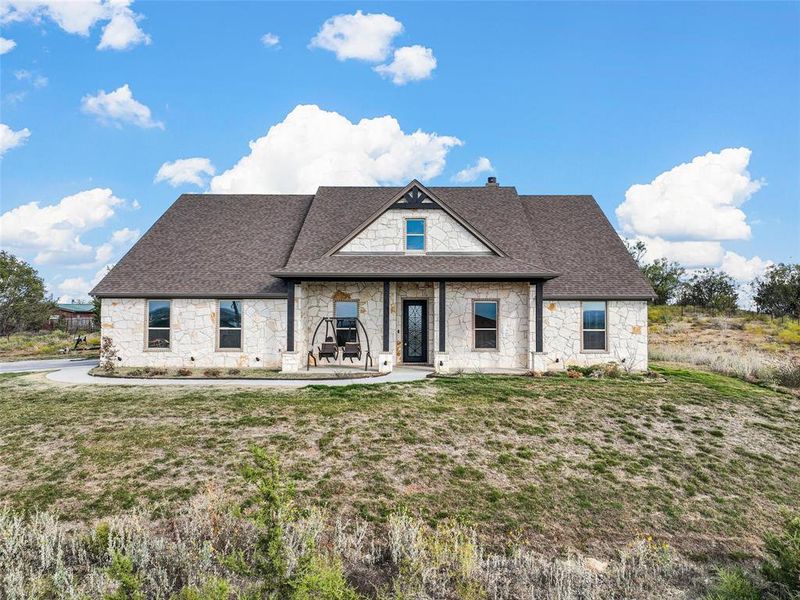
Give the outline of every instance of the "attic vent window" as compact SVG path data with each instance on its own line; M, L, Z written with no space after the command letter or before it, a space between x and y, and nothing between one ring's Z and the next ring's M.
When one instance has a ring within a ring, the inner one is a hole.
M431 209L440 208L438 204L424 193L418 187L413 187L401 198L395 202L394 207L408 209L431 208Z

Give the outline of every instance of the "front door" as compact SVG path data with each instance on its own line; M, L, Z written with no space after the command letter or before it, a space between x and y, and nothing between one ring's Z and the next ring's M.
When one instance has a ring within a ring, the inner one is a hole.
M403 363L424 363L428 362L427 343L428 334L427 327L427 300L403 300Z

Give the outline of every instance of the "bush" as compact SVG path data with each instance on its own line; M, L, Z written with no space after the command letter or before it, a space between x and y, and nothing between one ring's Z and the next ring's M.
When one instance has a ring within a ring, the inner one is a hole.
M716 581L709 592L705 597L705 600L761 600L761 595L749 577L739 568L733 569L723 569L718 572Z
M783 600L794 600L800 598L800 515L787 520L782 531L777 534L766 534L765 539L765 548L767 557L762 566L762 573L765 579L770 597Z
M796 360L781 363L775 368L773 376L775 383L782 386L792 388L800 388L800 361Z
M782 343L794 345L800 344L800 322L794 322L790 321L785 323L782 327L777 336L778 340Z
M179 368L177 371L177 375L184 377L192 375L192 370L184 367L185 368Z
M221 370L218 368L208 368L203 371L204 376L209 377L219 377L221 374Z
M228 375L239 375L241 372L241 370L237 368L231 368L227 370Z

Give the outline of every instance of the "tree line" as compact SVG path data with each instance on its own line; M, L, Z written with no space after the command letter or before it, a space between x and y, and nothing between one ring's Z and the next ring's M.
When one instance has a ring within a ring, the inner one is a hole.
M660 305L673 304L698 307L720 312L731 312L736 311L739 295L737 283L731 276L718 269L708 268L690 271L679 263L662 258L647 262L645 258L647 248L643 241L626 242L629 251L644 276L652 286L656 295L654 303ZM757 312L779 317L791 317L800 320L800 264L779 263L768 267L763 275L757 277L747 284L752 294L752 299Z

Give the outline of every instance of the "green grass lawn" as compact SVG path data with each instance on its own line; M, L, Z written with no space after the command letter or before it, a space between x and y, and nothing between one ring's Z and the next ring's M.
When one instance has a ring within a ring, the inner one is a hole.
M237 472L250 444L261 444L277 454L304 498L379 522L402 506L432 522L449 516L474 524L488 540L511 535L544 548L611 548L649 534L691 556L750 554L760 547L763 532L776 526L784 512L800 510L800 399L719 375L658 366L662 379L588 379L468 376L377 386L310 387L297 391L233 388L59 386L39 374L0 377L0 501L15 510L39 508L59 511L65 519L85 521L139 505L161 515L173 504L210 487L236 492L241 480Z

